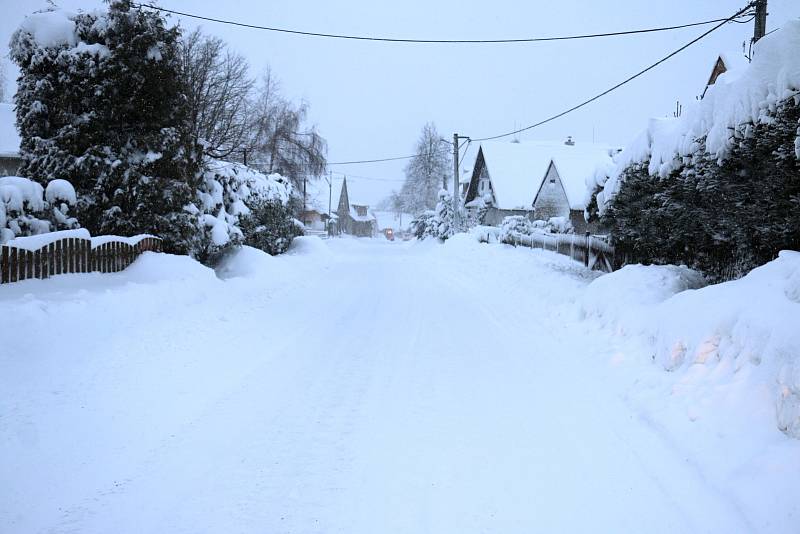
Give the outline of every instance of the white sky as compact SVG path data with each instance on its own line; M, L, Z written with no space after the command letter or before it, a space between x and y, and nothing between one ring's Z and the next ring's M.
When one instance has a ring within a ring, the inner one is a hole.
M410 154L423 123L433 120L444 137L451 138L454 131L476 138L509 131L541 120L606 89L701 34L707 26L654 34L566 42L482 45L418 45L341 41L272 33L205 22L204 31L221 37L249 59L255 75L268 64L280 79L286 96L311 102L311 118L329 142L329 161L379 158ZM163 7L242 22L318 32L443 39L514 38L614 31L677 24L726 17L745 5L745 0L595 1L582 0L536 1L408 0L390 3L371 0L281 2L198 0L160 0ZM671 115L677 100L688 102L701 93L716 55L721 51L740 56L741 44L752 36L753 24L729 24L653 71L608 96L568 116L521 135L521 139L563 139L570 134L578 141L623 145L645 127L647 117ZM331 168L347 174L351 201L374 204L402 183L404 161ZM24 15L46 5L43 0L0 0L3 16L0 20L0 41L6 43ZM768 32L790 17L800 17L800 3L795 0L769 0ZM59 6L73 10L99 7L99 0L57 0ZM195 28L199 21L174 17L185 28ZM13 66L5 65L10 78L16 76Z

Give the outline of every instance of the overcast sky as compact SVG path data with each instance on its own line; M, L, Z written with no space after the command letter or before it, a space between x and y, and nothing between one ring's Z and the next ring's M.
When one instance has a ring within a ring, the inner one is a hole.
M505 132L539 121L604 90L703 33L706 26L653 34L566 42L478 45L421 45L344 41L280 34L205 22L204 31L221 37L248 58L255 75L269 64L281 81L285 95L310 102L312 120L329 143L329 161L370 159L409 154L424 122L434 121L442 135L450 139L454 131L477 138ZM438 39L479 39L516 38L613 31L679 24L728 16L746 4L745 0L595 1L584 0L532 1L408 0L390 3L371 0L356 0L285 2L197 0L161 0L158 5L201 15L263 25L319 32ZM547 125L522 134L521 139L561 140L570 134L579 142L603 142L622 146L644 127L648 117L671 115L677 100L688 103L701 93L718 52L741 56L741 44L752 36L753 24L729 24L650 73L587 107ZM402 183L404 163L400 162L331 167L334 171L347 173L351 201L374 204ZM1 0L0 39L4 44L26 14L46 5L44 1ZM800 3L795 0L769 0L768 32L800 12ZM100 0L56 0L57 5L72 10L98 8ZM183 28L195 28L200 21L172 16ZM12 66L5 65L10 76L17 76Z

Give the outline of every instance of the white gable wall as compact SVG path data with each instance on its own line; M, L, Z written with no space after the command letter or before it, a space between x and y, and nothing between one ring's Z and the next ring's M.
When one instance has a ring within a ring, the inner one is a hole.
M533 205L534 209L534 218L542 220L546 220L552 217L568 217L570 214L570 207L561 178L555 166L551 162Z

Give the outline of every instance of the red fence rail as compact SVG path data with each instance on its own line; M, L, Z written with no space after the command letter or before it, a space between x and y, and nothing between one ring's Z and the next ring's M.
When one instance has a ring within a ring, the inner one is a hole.
M126 268L144 251L162 252L162 239L155 237L145 237L132 245L126 242L111 239L93 247L90 239L76 238L65 238L54 241L36 250L31 250L0 244L0 283L10 283L32 278L43 279L59 274L95 272L117 272Z

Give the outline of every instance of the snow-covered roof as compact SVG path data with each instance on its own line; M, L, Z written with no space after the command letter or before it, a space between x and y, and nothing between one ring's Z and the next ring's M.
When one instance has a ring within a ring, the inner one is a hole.
M19 156L20 142L20 138L16 126L16 115L12 104L4 103L0 103L0 157L14 157Z
M351 203L350 208L350 216L353 220L358 221L364 222L376 220L374 216L370 211L368 206L360 204L355 204ZM358 212L357 207L364 207L366 210L366 215L360 215Z
M561 142L543 141L515 142L481 142L481 147L495 197L497 207L501 209L530 209L541 185L551 161L555 163L572 209L585 209L586 177L593 174L598 165L611 161L611 156L617 149L607 145L577 142L571 146Z

